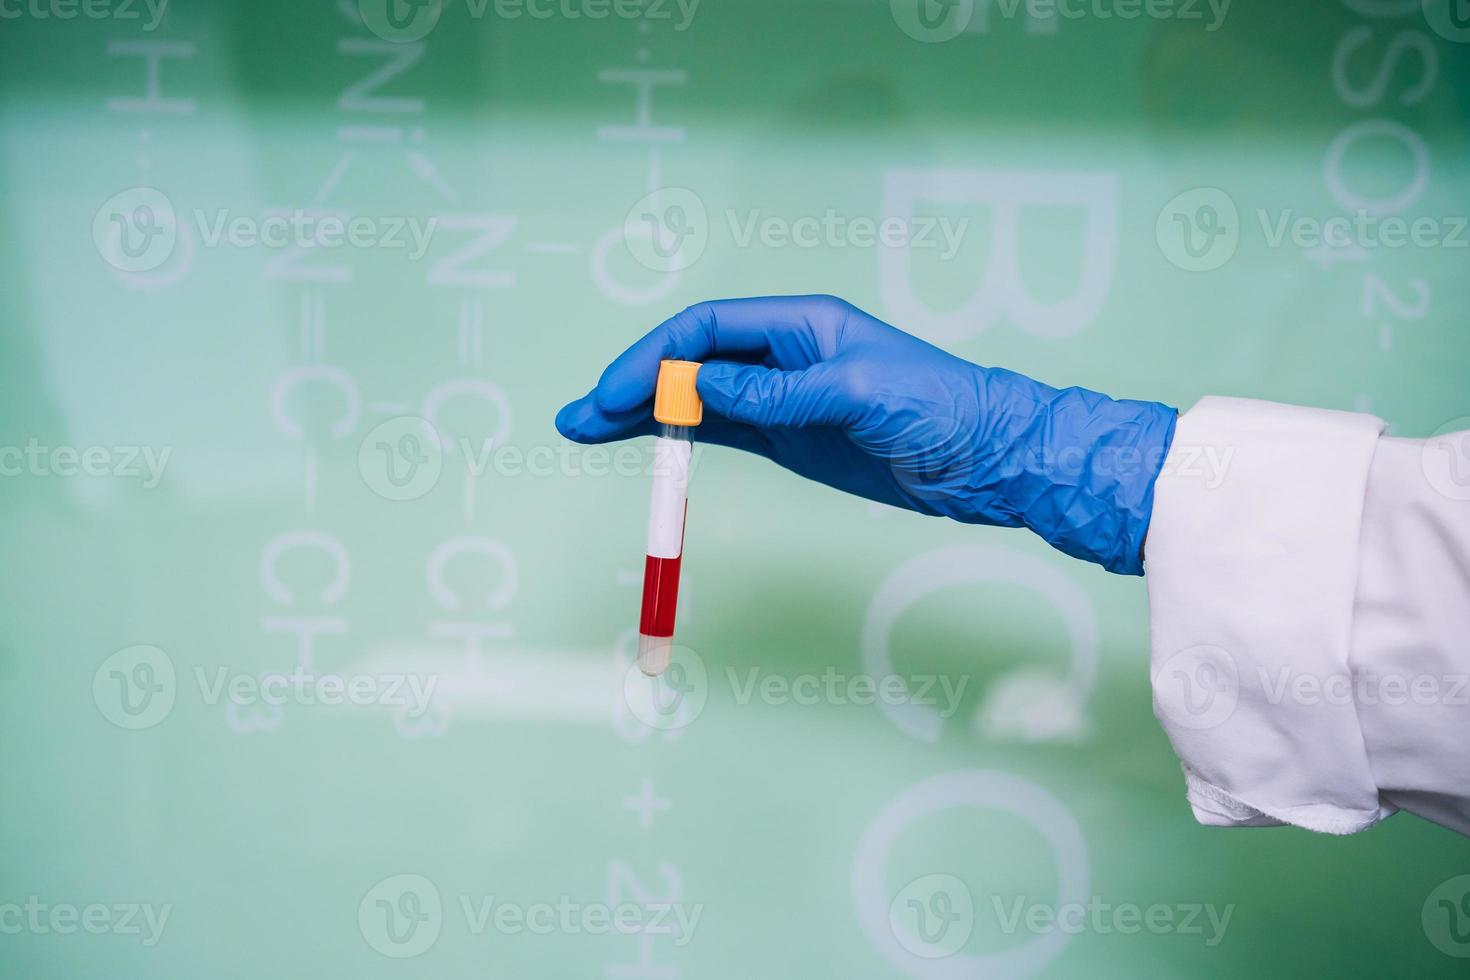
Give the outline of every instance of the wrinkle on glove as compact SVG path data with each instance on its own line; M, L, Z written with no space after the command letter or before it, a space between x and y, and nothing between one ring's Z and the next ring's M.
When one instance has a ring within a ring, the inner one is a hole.
M1121 574L1143 574L1142 548L1152 513L1154 484L1173 439L1178 414L1172 407L1152 402L1114 399L1083 388L1054 389L1011 372L989 369L987 384L1004 389L1002 404L1031 406L1030 417L1014 411L1006 413L988 453L982 450L977 457L996 461L975 488L981 523L988 514L1014 515L1058 550Z

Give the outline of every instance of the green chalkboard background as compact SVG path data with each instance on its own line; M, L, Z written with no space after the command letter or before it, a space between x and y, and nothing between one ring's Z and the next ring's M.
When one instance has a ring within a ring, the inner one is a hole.
M1470 842L1408 815L1353 838L1197 827L1149 696L1145 585L1064 558L1022 533L936 521L846 498L724 449L698 453L688 522L676 713L629 680L648 491L646 445L615 454L570 450L551 420L627 342L688 303L717 296L830 291L972 360L1183 408L1212 393L1376 412L1400 435L1428 435L1470 412L1470 254L1463 225L1470 184L1470 36L1440 0L1093 2L648 0L202 2L0 3L0 558L0 974L9 977L800 977L1461 975L1470 960ZM251 245L272 215L360 220L356 245ZM884 219L963 230L957 249L872 243L861 230ZM329 704L330 681L264 704L253 683L292 672L356 684L362 703ZM1363 212L1366 230L1334 248L1274 232ZM905 705L862 704L862 683L894 675L913 685ZM1389 219L1426 219L1421 241L1388 245ZM423 250L403 246L403 228L431 229Z

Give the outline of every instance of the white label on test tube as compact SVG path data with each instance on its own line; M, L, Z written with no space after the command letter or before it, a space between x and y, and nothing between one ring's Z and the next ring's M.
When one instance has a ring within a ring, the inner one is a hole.
M670 559L679 557L682 550L683 528L693 446L690 441L659 436L655 440L654 470L647 539L647 554L654 557Z

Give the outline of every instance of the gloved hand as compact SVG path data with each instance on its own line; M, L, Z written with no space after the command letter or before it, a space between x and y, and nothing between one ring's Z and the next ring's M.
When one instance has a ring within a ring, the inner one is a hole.
M580 443L597 443L654 432L650 406L661 358L703 361L696 384L707 411L697 438L761 454L798 474L876 501L971 523L1029 527L1059 550L1120 573L1142 574L1142 547L1151 515L1153 486L1173 436L1176 410L1154 402L1118 400L1080 388L1055 389L1012 372L972 364L892 327L832 296L803 296L726 300L692 305L651 331L611 363L592 392L562 408L555 421L561 434Z

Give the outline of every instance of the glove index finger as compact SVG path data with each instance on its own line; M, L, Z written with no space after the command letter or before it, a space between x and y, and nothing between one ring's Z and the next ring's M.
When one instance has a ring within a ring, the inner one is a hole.
M702 302L686 308L653 329L616 358L603 373L596 390L597 406L608 412L630 411L653 397L660 359L702 361L716 354L771 354L791 367L801 367L820 359L823 353L813 339L813 321L829 298L799 296L734 299Z
M667 358L694 360L701 359L696 347L687 340L680 344L680 338L689 335L689 327L680 325L680 321L690 317L690 307L660 324L629 347L610 363L601 375L594 393L598 408L606 412L627 412L647 402L653 397L660 361Z
M733 421L759 427L794 427L850 424L858 411L841 382L825 364L794 370L772 369L761 366L712 360L698 373L697 384L699 393L710 410Z

